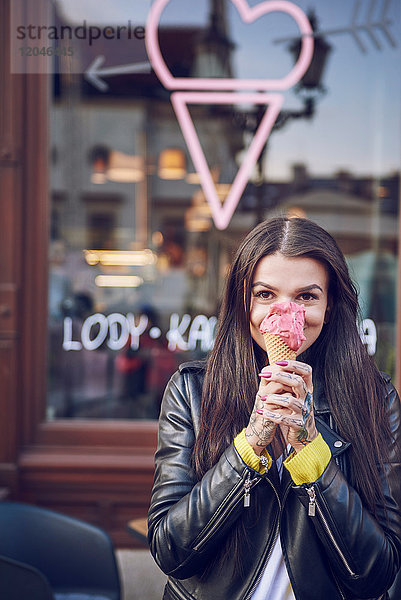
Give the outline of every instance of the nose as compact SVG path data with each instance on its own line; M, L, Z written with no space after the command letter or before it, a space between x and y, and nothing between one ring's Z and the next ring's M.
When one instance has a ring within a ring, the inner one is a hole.
M293 301L294 301L293 298L287 295L281 295L283 296L278 296L276 303L281 304L289 303Z

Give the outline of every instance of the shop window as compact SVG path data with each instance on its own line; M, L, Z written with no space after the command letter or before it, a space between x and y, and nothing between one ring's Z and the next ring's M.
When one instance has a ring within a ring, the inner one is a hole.
M352 31L353 6L324 0L312 2L300 0L292 3L306 15L315 33L315 71L283 92L279 109L230 216L227 220L217 218L197 157L188 139L199 141L221 213L226 214L233 183L266 116L281 92L270 90L270 101L240 101L234 95L222 102L204 90L200 101L184 103L178 120L171 102L171 93L158 78L154 69L98 73L99 79L83 76L85 67L100 55L106 56L106 67L132 63L148 60L143 39L82 40L65 71L62 56L54 81L50 115L51 161L50 165L51 227L49 277L48 419L157 419L165 383L182 361L205 357L213 344L222 283L236 245L259 220L279 214L308 217L322 225L334 236L345 253L360 293L362 311L361 337L380 368L394 374L400 171L401 92L400 63L401 16L399 3L388 3L371 27L367 34L368 10L363 6ZM167 66L175 78L253 79L280 78L292 67L300 52L299 30L288 15L265 15L252 25L242 23L233 3L191 0L194 11L188 11L188 0L171 0L161 18L158 41ZM58 2L57 24L72 25L74 16L66 2ZM114 11L100 15L88 10L86 22L107 25ZM115 2L122 23L124 3ZM136 25L146 25L145 12ZM196 136L186 124L192 122Z

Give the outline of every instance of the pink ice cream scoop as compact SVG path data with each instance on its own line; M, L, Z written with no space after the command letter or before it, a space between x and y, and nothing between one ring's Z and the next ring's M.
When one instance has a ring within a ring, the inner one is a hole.
M285 302L271 305L267 314L260 325L260 331L262 335L267 334L273 334L279 336L282 341L290 348L295 351L299 349L303 341L306 339L303 332L305 316L305 310L304 305L300 305L293 302Z

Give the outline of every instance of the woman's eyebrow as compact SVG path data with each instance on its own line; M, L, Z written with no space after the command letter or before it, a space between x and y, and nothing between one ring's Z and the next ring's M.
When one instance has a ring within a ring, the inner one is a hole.
M260 281L253 283L251 286L251 288L253 288L259 285L270 289L276 291L277 291L278 288L275 287L267 283L266 283Z
M311 284L311 285L297 289L296 292L297 293L301 292L310 291L314 289L319 289L322 293L323 291L323 289L317 284Z
M296 293L304 292L313 290L314 289L318 289L322 292L324 291L323 290L321 286L317 284L311 284L309 285L295 290ZM257 281L251 285L251 289L257 286L262 286L269 289L276 291L279 289L267 283L259 281Z

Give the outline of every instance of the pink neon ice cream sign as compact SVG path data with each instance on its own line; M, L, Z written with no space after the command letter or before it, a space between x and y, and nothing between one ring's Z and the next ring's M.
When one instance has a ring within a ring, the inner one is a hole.
M311 63L314 48L313 33L309 20L303 11L293 3L285 0L268 0L251 7L247 4L246 0L230 0L236 7L244 23L252 23L259 18L271 12L284 12L291 16L296 22L299 28L302 40L300 53L297 62L285 77L278 79L195 78L185 77L177 78L172 76L161 54L158 37L158 27L163 10L171 0L156 0L149 13L146 29L146 45L149 59L155 72L160 80L167 89L190 90L192 91L174 92L170 97L195 167L199 174L202 187L211 209L213 219L218 229L225 229L228 225L248 181L252 170L268 138L279 113L284 100L283 94L261 93L268 91L284 91L295 85L302 77ZM244 104L242 103L265 104L267 108L223 205L221 205L208 165L188 109L188 104ZM250 92L250 90L259 90L259 92Z

